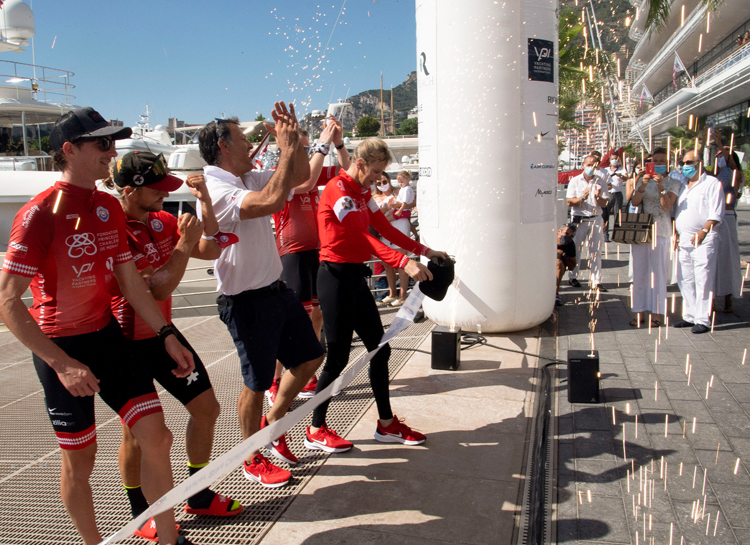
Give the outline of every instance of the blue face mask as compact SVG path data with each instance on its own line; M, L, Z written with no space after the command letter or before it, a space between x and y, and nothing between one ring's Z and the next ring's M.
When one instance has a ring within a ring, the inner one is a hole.
M682 168L682 173L685 177L690 178L691 178L696 174L697 170L695 165L684 165Z
M587 176L591 177L594 173L594 167L586 167L584 168L584 172Z
M655 165L655 173L661 175L662 175L666 174L667 170L667 166L665 165Z

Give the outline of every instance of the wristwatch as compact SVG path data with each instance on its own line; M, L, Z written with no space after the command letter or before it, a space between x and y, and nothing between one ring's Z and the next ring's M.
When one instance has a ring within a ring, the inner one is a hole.
M334 147L338 150L344 149L345 145L343 142L339 145L337 145Z
M705 228L700 229L705 233L708 234L709 232L709 230Z
M330 147L328 143L321 143L316 146L314 153L320 153L325 156L327 156L329 152Z

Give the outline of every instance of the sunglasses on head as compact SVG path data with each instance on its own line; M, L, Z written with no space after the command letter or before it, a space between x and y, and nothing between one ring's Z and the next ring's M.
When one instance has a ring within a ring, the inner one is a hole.
M97 143L98 147L105 152L110 150L114 144L114 140L108 137L90 138L82 137L73 141L73 143L82 142L88 141Z

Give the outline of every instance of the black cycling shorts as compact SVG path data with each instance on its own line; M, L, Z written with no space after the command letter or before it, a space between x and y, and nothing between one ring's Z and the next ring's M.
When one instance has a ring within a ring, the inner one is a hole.
M182 345L192 353L195 366L194 371L187 377L178 378L171 372L176 368L177 364L167 351L164 345L164 341L156 337L140 340L130 341L142 362L147 372L174 397L184 405L186 405L198 396L212 387L206 368L196 352L181 333L175 328L176 336Z
M281 275L281 279L286 285L288 289L291 289L303 304L312 302L314 306L318 306L317 289L317 276L319 265L319 252L318 249L292 253L281 256L281 260L283 268Z
M121 420L131 428L141 417L163 411L150 374L143 367L142 360L124 336L115 318L101 331L74 336L51 338L53 342L71 357L88 366L99 382L100 398L120 416ZM33 363L44 390L47 410L60 447L67 450L78 450L94 444L96 440L96 429L94 407L94 396L75 397L64 387L55 371L37 355L33 355Z

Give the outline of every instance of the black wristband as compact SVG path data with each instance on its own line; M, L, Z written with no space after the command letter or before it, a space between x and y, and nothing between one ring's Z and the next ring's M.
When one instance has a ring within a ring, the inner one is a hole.
M336 144L335 149L340 150L344 148L345 146L345 144L343 143L339 145L337 145Z
M157 336L160 340L164 341L167 337L171 335L175 335L176 333L173 326L169 324L166 324L157 332Z

